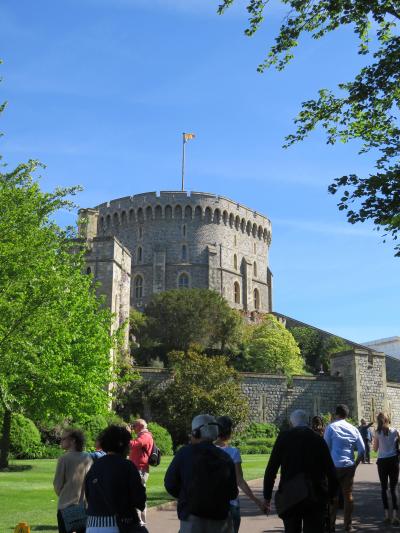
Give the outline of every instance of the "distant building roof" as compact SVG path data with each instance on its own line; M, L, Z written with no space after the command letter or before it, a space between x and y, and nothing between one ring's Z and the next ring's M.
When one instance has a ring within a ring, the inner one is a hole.
M394 336L392 337L379 339L365 342L364 345L378 349L383 352L387 355L400 359L400 336Z

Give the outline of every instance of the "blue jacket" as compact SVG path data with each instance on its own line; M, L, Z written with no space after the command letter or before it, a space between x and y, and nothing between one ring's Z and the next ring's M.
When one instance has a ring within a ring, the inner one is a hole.
M192 444L182 447L176 454L168 468L165 475L164 484L166 489L169 494L178 499L177 513L180 520L186 520L190 514L197 514L191 510L192 504L190 496L191 484L193 476L193 472L194 458L209 447L215 459L219 462L219 460L225 464L228 475L226 479L222 480L222 484L218 494L218 501L221 502L218 508L218 516L208 516L203 518L217 519L224 520L227 516L229 511L230 501L238 497L238 491L234 463L226 453L209 442L202 442L197 444ZM200 487L204 494L207 495L207 487ZM210 480L210 485L215 481L216 480Z

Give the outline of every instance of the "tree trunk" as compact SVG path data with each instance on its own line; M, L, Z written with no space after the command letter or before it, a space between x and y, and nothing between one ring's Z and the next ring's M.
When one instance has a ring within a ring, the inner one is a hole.
M2 437L0 445L0 469L8 467L8 461L10 445L11 420L12 415L11 411L5 408L3 418Z

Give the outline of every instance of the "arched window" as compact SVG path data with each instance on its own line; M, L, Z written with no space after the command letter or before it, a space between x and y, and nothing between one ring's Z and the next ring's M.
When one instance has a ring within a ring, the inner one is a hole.
M174 209L174 218L179 219L177 220L182 219L182 207L180 205L176 205Z
M185 237L186 237L186 227L185 223L182 227L182 236Z
M185 209L184 214L185 218L191 219L192 217L192 207L190 206L186 206Z
M143 257L142 247L140 245L137 249L137 263L142 263Z
M157 205L155 208L155 219L160 220L158 219L162 219L162 209L161 205Z
M108 214L107 213L106 220L106 228L109 229L111 224L111 216Z
M189 288L189 278L188 274L184 273L182 273L179 275L178 282L178 288L182 289L185 288Z
M258 289L254 289L254 308L257 310L261 309L260 308L260 297Z
M143 278L141 275L137 275L135 278L134 285L135 295L135 299L138 300L142 299L143 295Z
M257 264L255 261L253 264L253 276L256 277L257 277Z
M211 222L212 216L212 211L210 207L206 207L205 212L205 221L207 222Z
M152 220L153 218L153 210L151 206L147 206L146 209L146 220Z
M127 222L127 218L126 213L125 211L122 211L121 216L121 225L124 226L125 226Z
M187 261L187 246L185 245L182 246L182 250L181 257L182 261Z
M240 304L240 286L238 282L235 282L234 285L234 302L238 304Z
M238 265L237 254L234 254L233 263L234 269L236 270L238 269Z
M165 218L167 219L171 219L172 217L172 207L169 205L168 204L165 208Z

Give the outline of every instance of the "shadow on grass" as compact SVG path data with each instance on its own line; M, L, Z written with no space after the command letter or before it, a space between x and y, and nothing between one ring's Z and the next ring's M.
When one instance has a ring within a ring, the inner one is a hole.
M23 471L30 470L32 469L32 465L26 464L22 465L18 465L12 464L5 468L1 469L0 470L1 473L6 473L19 472Z
M58 531L58 527L53 525L38 525L31 528L31 531L43 532L48 531Z

